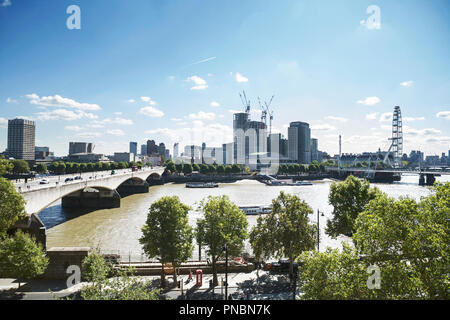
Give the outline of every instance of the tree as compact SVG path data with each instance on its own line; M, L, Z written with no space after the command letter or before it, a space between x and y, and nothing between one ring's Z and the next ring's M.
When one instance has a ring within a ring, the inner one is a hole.
M0 176L2 176L6 174L7 173L11 172L13 168L13 163L12 165L11 161L4 159L2 155L0 158Z
M299 271L300 277L300 287L302 292L301 299L310 300L334 300L355 299L359 300L373 298L373 290L369 290L367 286L367 279L369 275L366 271L368 266L365 262L361 261L356 250L344 242L342 253L337 249L332 249L328 247L325 252L313 251L303 252L299 259L300 265Z
M359 215L355 222L356 232L354 236L354 241L359 253L364 256L368 263L375 264L379 267L383 278L383 284L378 294L381 298L392 299L403 298L418 299L449 299L450 276L448 270L450 255L448 248L450 241L449 212L450 204L450 183L436 185L434 193L418 202L412 199L406 198L396 200L384 194L369 202L364 211Z
M39 163L36 168L36 171L41 174L45 173L47 172L47 168L45 164L43 163Z
M225 166L223 165L218 165L217 168L217 173L221 175L223 175L225 172Z
M161 284L164 285L165 278L164 271L164 263L171 262L174 268L174 282L177 283L177 269L182 262L186 262L192 254L193 248L193 229L188 222L188 214L190 207L180 202L177 196L171 197L167 196L161 198L152 204L149 210L146 223L142 228L143 235L139 240L143 247L144 252L150 257L157 257L161 264Z
M232 167L231 165L227 165L225 168L225 172L227 175L231 175L233 171Z
M13 236L0 240L0 278L17 278L19 281L19 289L21 280L31 279L44 273L48 264L48 260L41 244L37 244L34 239L27 234L19 231Z
M232 172L236 174L242 173L241 172L241 167L237 164L233 164L232 167Z
M150 281L145 281L131 276L135 273L133 268L123 269L112 269L102 255L94 252L88 255L83 262L83 272L82 276L86 280L91 282L82 288L81 293L81 298L85 300L156 300L160 299L160 291L152 289ZM108 279L108 273L115 277L109 278Z
M189 164L184 164L183 169L183 173L186 174L191 174L193 170L192 165L188 163Z
M183 171L183 165L184 167L183 163L179 163L175 164L175 165L177 173L182 173Z
M193 171L195 171L199 172L200 170L200 166L199 165L194 163L192 166L193 167Z
M208 174L209 172L209 166L205 164L201 164L200 167L200 173L203 174Z
M22 196L15 189L13 183L12 183L4 178L0 177L0 239L6 236L7 230L18 220L26 217L25 206L25 201Z
M213 281L214 286L218 284L216 263L218 259L223 253L223 249L226 243L228 247L228 252L231 256L240 254L244 244L244 241L247 237L247 229L248 223L244 212L226 196L225 195L216 197L210 196L202 200L198 209L203 212L204 217L197 220L197 226L196 230L197 236L197 241L201 244L207 246L207 252L211 257L212 261Z
M333 182L330 187L329 200L329 204L333 206L333 218L327 221L326 232L329 236L335 238L341 234L351 234L355 231L354 223L359 213L363 211L368 202L381 193L377 188L371 188L369 182L365 180L364 182L352 175L347 177L344 182Z
M29 163L24 160L13 160L11 161L13 165L12 172L15 174L19 174L28 173L30 172L30 168L28 164Z
M82 276L83 280L90 282L99 282L107 278L109 274L112 270L112 266L108 264L104 257L96 250L89 253L89 255L83 259L82 266Z
M252 245L265 242L265 251L267 256L274 256L282 258L287 257L290 263L290 267L289 272L291 280L293 280L293 263L302 252L314 249L317 240L317 227L309 223L309 219L308 215L314 212L305 201L301 200L297 195L290 195L281 191L277 198L272 200L272 212L266 216L262 216L258 217L258 221L257 228L252 230L253 236ZM255 246L256 251L259 251L258 246Z

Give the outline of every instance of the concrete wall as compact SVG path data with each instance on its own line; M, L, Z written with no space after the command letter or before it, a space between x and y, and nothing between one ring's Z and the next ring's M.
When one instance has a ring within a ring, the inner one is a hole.
M90 249L89 247L55 247L47 250L47 255L49 259L49 264L43 278L50 279L55 279L62 280L66 279L71 275L66 273L68 266L75 265L81 268L83 259L88 256Z

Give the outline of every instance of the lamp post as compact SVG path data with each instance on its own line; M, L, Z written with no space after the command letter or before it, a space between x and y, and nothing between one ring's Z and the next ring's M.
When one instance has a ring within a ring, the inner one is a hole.
M228 300L228 265L228 244L225 244L222 249L222 251L225 251L226 258L225 271L225 300Z
M319 252L320 246L320 219L319 217L321 212L320 212L318 208L317 213L317 249Z

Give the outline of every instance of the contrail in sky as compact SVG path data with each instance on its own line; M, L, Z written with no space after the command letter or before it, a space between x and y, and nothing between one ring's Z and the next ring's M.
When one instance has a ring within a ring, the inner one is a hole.
M187 65L186 67L202 63L210 61L216 59L215 55L214 57L211 57L198 61Z

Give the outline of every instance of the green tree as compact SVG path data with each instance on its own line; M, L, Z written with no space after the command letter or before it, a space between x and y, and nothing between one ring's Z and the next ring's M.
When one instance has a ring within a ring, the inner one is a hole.
M20 281L25 280L32 279L44 273L48 264L48 260L41 244L37 244L34 239L27 234L19 231L13 236L0 240L0 278L15 278L19 280L19 288L20 286Z
M365 180L363 182L358 178L351 175L347 177L345 181L337 183L333 182L330 187L329 200L329 204L333 206L333 215L332 219L327 221L326 232L329 236L335 238L341 234L351 234L355 231L354 223L359 213L363 211L368 202L381 193L377 188L371 188L369 182Z
M82 288L81 293L81 298L85 300L156 300L160 299L160 291L156 289L151 289L151 283L133 276L135 272L134 268L120 269L114 268L113 270L102 255L94 252L84 259L83 264L83 278L91 282ZM114 277L107 278L110 273Z
M193 167L193 171L195 171L199 172L200 170L200 166L199 165L194 163L192 166Z
M12 183L4 178L0 177L0 239L6 236L7 230L18 220L26 217L25 206L25 201L22 196L15 189L13 183Z
M232 172L235 174L237 174L241 173L242 169L241 168L238 164L233 164L232 167Z
M19 174L28 173L30 172L30 168L27 161L23 160L12 160L11 162L13 165L12 172L15 174Z
M176 168L174 162L172 160L168 160L166 164L167 164L166 167L166 169L170 171L171 173L175 172Z
M175 164L175 165L177 173L179 173L179 174L183 172L183 168L184 164L182 163L179 163Z
M274 256L282 258L287 257L290 262L289 272L291 280L293 280L293 264L302 252L314 249L317 241L317 227L309 222L308 214L314 213L306 202L302 200L296 195L290 195L281 191L277 198L272 200L272 212L266 216L262 216L258 217L258 228L252 230L253 236L253 244L258 243L266 242L264 250L268 256Z
M383 284L378 294L381 298L392 299L404 298L419 299L449 299L450 276L448 267L450 263L450 254L448 247L450 240L450 229L449 225L450 209L450 183L436 185L434 193L418 202L412 199L404 198L397 200L389 197L384 194L369 202L364 211L359 215L355 222L356 232L354 236L354 241L360 254L364 256L368 263L375 264L379 267L383 278Z
M149 210L146 223L142 228L143 235L139 240L143 247L144 252L151 258L157 257L161 264L161 282L163 286L165 280L164 269L164 263L171 262L174 268L174 282L177 283L177 269L181 263L186 262L192 254L193 248L193 229L188 222L188 214L190 207L180 202L177 196L171 197L167 196L161 198L152 204Z
M201 164L200 167L200 173L203 174L208 174L209 172L209 166L205 164Z
M221 175L223 175L225 172L225 166L223 165L218 165L217 168L217 173Z
M225 172L227 175L231 175L233 171L232 167L231 165L227 165L225 168Z
M240 254L244 244L244 241L247 237L247 229L248 223L244 212L226 196L218 196L216 197L210 196L202 200L198 209L203 212L204 217L197 220L197 241L203 245L207 246L207 252L211 257L212 261L213 281L214 286L218 284L216 263L218 259L223 253L223 249L226 243L228 247L228 252L231 256Z
M47 166L43 163L39 163L36 168L37 173L41 174L46 173L47 173Z
M193 170L192 165L190 164L184 164L183 167L183 173L186 174L191 174Z
M4 156L0 157L0 176L2 176L8 173L12 172L13 166L13 165L11 162L11 161L5 159L2 157Z
M83 259L82 266L82 276L83 280L90 282L100 282L106 279L111 271L112 271L112 267L100 253L96 250L92 251L87 257Z
M332 249L328 247L325 252L313 251L303 252L299 258L300 266L299 270L300 278L299 286L302 292L301 299L308 300L339 300L352 299L357 300L373 298L375 290L369 290L367 286L367 279L369 275L366 271L368 266L365 262L361 261L356 250L344 242L342 252L337 249Z

